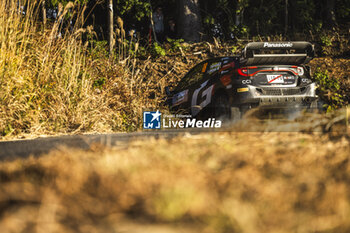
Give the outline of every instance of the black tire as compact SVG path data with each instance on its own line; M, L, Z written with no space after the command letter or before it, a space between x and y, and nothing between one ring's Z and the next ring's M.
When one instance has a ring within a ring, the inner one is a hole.
M219 95L215 97L214 96L213 104L213 108L214 112L213 117L217 119L224 119L222 120L230 119L231 115L231 110L228 99L225 95Z

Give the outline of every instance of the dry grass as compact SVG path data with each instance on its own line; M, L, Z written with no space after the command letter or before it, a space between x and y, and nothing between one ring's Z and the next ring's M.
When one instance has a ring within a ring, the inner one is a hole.
M104 55L100 48L94 44L85 42L82 38L95 38L91 28L81 28L83 10L73 4L69 4L67 8L62 8L62 17L78 17L77 23L72 31L66 31L58 21L48 25L45 32L37 19L37 13L30 4L26 15L19 14L15 0L0 0L0 139L10 139L16 137L33 137L44 134L49 135L92 132L133 131L140 128L142 111L161 109L164 114L167 110L162 105L164 94L164 87L168 85L174 86L187 70L200 61L209 57L233 54L232 45L224 45L212 46L208 43L195 44L184 48L185 56L173 54L163 57L142 60L137 58L139 44L129 39L130 35L125 34L123 21L119 18L115 35L116 55L113 60ZM330 75L338 78L338 73L342 74L342 90L349 92L347 77L348 73L347 65L348 59L342 59L341 63L329 58L316 60L312 65L316 67L326 64L328 69L335 71ZM63 38L59 36L60 32L64 34ZM199 55L192 54L199 51Z
M4 232L148 232L182 232L269 232L274 233L295 232L344 233L350 231L350 169L349 156L350 152L349 135L334 138L323 134L281 133L218 133L188 137L177 138L170 141L162 140L147 142L135 142L127 149L107 149L96 146L92 151L65 150L53 152L44 157L0 163L0 229Z
M34 4L30 4L25 16L17 11L16 0L0 0L0 136L12 137L25 134L29 135L60 133L101 132L135 130L139 124L143 109L154 108L159 104L161 98L148 99L150 91L139 69L136 73L134 57L129 59L127 64L117 64L105 57L93 57L90 51L95 49L82 40L83 35L92 37L94 33L88 28L83 28L77 23L71 31L64 30L59 22L69 12L73 12L70 17L81 17L83 11L70 4L62 9L60 18L43 32L36 19L37 13L32 9ZM151 77L147 81L155 79Z

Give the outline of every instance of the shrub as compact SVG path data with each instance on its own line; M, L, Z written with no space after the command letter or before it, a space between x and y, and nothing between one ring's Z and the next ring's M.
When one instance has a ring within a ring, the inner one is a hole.
M330 78L328 73L326 69L326 71L322 71L318 68L314 74L314 78L317 83L318 83L318 90L320 97L326 104L327 111L329 111L342 106L345 102L345 97L340 93L341 89L341 88L340 84L338 80L334 78Z

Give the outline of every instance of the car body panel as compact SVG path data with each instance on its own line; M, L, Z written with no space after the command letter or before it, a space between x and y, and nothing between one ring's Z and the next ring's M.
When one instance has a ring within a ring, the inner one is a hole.
M173 95L169 96L171 111L183 111L191 114L195 117L206 110L210 112L210 108L215 108L215 96L222 95L227 99L230 106L240 108L261 106L271 108L290 108L296 105L309 106L310 103L318 98L315 91L317 85L312 80L309 67L305 65L311 58L308 56L313 54L313 46L307 42L289 42L293 45L284 42L279 42L275 44L276 48L270 49L274 52L279 49L279 46L292 46L287 48L294 49L293 44L299 50L305 49L304 53L302 52L296 53L301 58L297 61L291 56L286 56L289 54L261 54L255 49L268 50L270 45L263 42L256 44L248 44L240 56L232 56L215 58L206 60L193 67L184 77L173 91ZM259 55L263 55L264 62L261 60Z

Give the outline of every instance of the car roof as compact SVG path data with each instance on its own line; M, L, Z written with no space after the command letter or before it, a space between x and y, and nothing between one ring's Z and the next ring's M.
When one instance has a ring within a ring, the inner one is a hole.
M241 57L237 55L235 56L223 56L211 58L205 60L200 63L202 63L214 61L218 60L222 59L221 60L229 58L238 59ZM198 64L200 64L199 62Z

